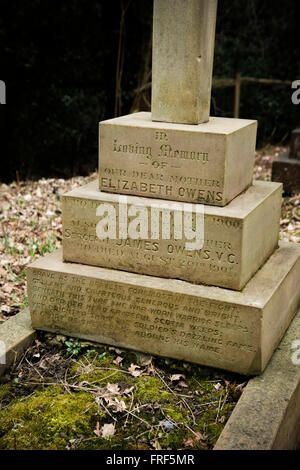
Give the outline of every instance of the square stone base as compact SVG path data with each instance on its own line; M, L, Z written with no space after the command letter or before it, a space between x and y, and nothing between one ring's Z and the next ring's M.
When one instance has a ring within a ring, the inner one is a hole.
M277 183L257 181L249 189L229 203L226 207L204 206L204 243L201 249L187 250L186 245L185 226L181 229L182 239L175 239L172 229L168 239L162 239L162 219L159 220L159 236L153 240L151 213L153 207L162 210L166 207L170 212L169 220L172 228L175 215L186 210L186 205L183 203L127 196L127 214L135 207L138 211L145 210L148 224L146 237L142 239L133 239L128 234L122 239L118 230L119 224L120 199L119 195L100 192L95 181L65 194L62 198L63 230L63 261L74 262L169 278L175 278L198 284L201 283L240 290L277 247L281 206L282 185ZM107 203L115 212L117 220L116 238L101 240L97 235L97 227L105 217L97 216L97 209ZM128 233L130 233L130 222L136 218L128 216ZM192 207L192 215L195 216L195 207ZM181 220L185 220L181 213Z
M281 182L283 183L283 188L286 194L290 195L295 192L300 192L300 159L293 158L289 158L289 151L288 151L278 157L277 159L273 161L272 168L272 181Z
M256 140L257 122L252 120L211 117L208 122L197 125L156 122L151 121L151 113L141 112L101 122L99 126L99 190L116 193L159 198L185 202L195 202L212 205L223 206L251 185L253 172Z
M214 287L198 286L183 281L166 279L89 266L63 263L61 249L39 260L27 267L27 285L32 324L34 328L68 335L154 354L165 356L250 375L262 372L294 315L300 300L300 245L282 242L281 245L241 292Z

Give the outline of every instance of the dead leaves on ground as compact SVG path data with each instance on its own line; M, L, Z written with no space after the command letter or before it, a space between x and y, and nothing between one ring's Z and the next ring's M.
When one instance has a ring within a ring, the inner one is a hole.
M118 356L114 361L113 359L113 363L116 365L118 365L122 363L123 359L121 356Z
M204 434L198 431L194 431L191 437L188 438L183 441L184 447L187 448L194 446L197 442L202 441L206 441L208 437L207 434Z
M271 180L272 166L272 162L283 153L287 150L287 146L278 146L266 145L265 147L256 151L255 156L254 179L265 180Z
M125 402L121 399L122 395L128 396L134 391L134 386L129 388L125 388L122 392L120 385L116 383L107 383L106 387L102 388L98 388L96 392L96 401L98 405L101 405L103 399L107 407L112 407L114 412L122 412L127 408ZM81 383L77 385L84 385L81 381ZM87 381L87 386L89 385Z
M281 216L280 229L280 240L285 241L300 243L300 193L292 197L283 197ZM272 167L272 162L283 153L287 151L288 147L280 146L273 146L267 145L266 147L256 152L254 174L254 179L265 180L271 181Z
M114 437L121 440L123 435L135 442L141 438L145 448L167 448L169 440L180 430L183 434L180 448L211 448L213 444L211 431L207 428L207 413L212 416L214 426L224 425L245 384L236 383L226 376L198 382L190 372L183 372L179 369L175 369L175 363L167 370L157 364L155 358L147 359L148 366L142 366L134 362L123 353L109 353L110 363L99 360L100 355L84 355L79 359L66 357L63 350L36 340L33 346L28 349L14 371L11 381L27 387L46 387L56 385L64 388L65 392L72 395L83 392L91 395L94 408L94 419L90 429L93 439L109 439ZM159 397L146 399L140 393L145 387L152 391L154 381L159 391ZM86 438L80 435L71 445L75 448L79 441ZM198 367L194 370L198 374ZM91 438L86 436L87 441ZM118 378L114 377L118 373Z
M97 437L109 438L113 436L115 434L116 428L115 430L115 425L112 423L107 423L105 424L100 428L99 422L96 423L96 428L94 431Z
M286 241L300 243L300 194L291 197L287 197L283 200L281 217L280 226L280 236L281 240Z
M32 261L40 256L52 251L60 245L62 236L61 205L60 198L62 194L95 178L95 174L87 178L77 177L69 180L59 179L42 179L36 182L24 182L8 184L0 184L0 230L1 234L0 253L0 322L19 312L26 304L25 268Z
M175 383L180 387L182 387L187 388L188 386L185 381L185 376L182 374L174 374L170 377L170 381Z
M139 377L142 373L140 366L136 365L132 363L130 367L129 366L128 370L133 377Z
M154 372L154 369L150 360L149 365L148 365L142 369L141 366L132 363L128 369L128 372L134 377L139 377L145 375L149 375Z

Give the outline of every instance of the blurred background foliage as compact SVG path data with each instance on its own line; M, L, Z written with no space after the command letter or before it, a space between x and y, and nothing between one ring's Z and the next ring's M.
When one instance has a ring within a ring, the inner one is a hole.
M0 79L6 82L7 104L0 107L1 155L1 181L20 179L55 176L64 177L88 173L97 167L98 130L99 121L130 112L149 109L151 93L151 68L152 0L63 0L0 0ZM214 67L214 78L233 78L240 72L242 76L288 80L300 79L299 0L219 0ZM299 122L300 107L291 103L291 87L286 85L242 84L239 117L259 120L258 147L269 142L277 143L289 141L290 132ZM234 92L232 88L213 88L212 99L212 115L232 117Z

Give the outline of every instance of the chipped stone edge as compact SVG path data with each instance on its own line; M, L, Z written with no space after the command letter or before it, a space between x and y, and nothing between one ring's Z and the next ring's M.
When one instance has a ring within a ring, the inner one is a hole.
M0 347L0 357L5 353L5 364L0 364L0 376L4 374L6 369L14 365L26 348L30 346L36 336L36 332L31 326L31 319L29 309L26 308L0 325ZM3 349L3 344L4 346L4 352Z
M213 450L295 450L300 442L300 364L293 363L292 355L299 347L292 349L293 341L300 340L300 308L262 375L250 380L225 426ZM298 351L298 362L300 356Z

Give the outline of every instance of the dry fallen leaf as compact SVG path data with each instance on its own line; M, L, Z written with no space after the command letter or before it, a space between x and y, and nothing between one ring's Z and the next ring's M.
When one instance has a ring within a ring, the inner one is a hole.
M7 273L7 272L4 268L0 267L0 275L1 275L5 276Z
M107 389L110 393L119 395L120 388L118 384L116 383L113 384L109 383L108 383L106 387Z
M8 313L10 312L10 307L6 305L2 305L1 307L1 311Z
M196 431L195 431L192 436L183 441L185 447L189 447L194 446L195 442L201 441L199 440L204 441L206 440L208 436L205 434L200 433L202 432Z
M95 428L94 432L98 437L101 437L101 431L99 427L99 422L97 421L96 426L96 430Z
M203 440L203 441L207 439L209 437L205 434L200 433L202 432L196 431L195 430L195 434L194 432L196 440Z
M108 424L104 424L102 428L101 429L101 436L105 438L113 436L115 433L115 425L112 423Z
M182 387L187 388L188 386L184 380L180 380L178 384L178 386Z
M7 284L2 287L2 291L7 293L10 294L11 294L12 290L13 290L13 286L12 286L8 284Z
M217 382L219 383L214 384L213 386L217 391L223 388L221 384L222 383Z
M185 379L185 376L182 374L173 374L170 378L170 379L172 382L179 381L182 379Z
M123 394L129 395L127 394L129 394L133 391L135 387L133 386L130 387L125 389L124 388Z
M107 405L107 407L114 407L115 405L115 401L110 397L104 397L105 401Z
M139 353L137 357L137 361L139 365L143 366L147 366L151 364L152 362L152 356L151 356L147 354Z
M130 372L132 376L137 377L141 375L142 373L141 369L140 371L140 366L136 365L132 363L130 367L128 369L129 373Z
M116 365L118 365L123 361L123 357L119 356L114 360L113 359L113 363Z
M122 412L126 410L127 408L127 407L124 401L122 400L118 401L120 400L115 399L115 403L114 404L117 412Z
M184 447L190 447L194 445L195 440L193 438L190 438L186 439L183 441Z

